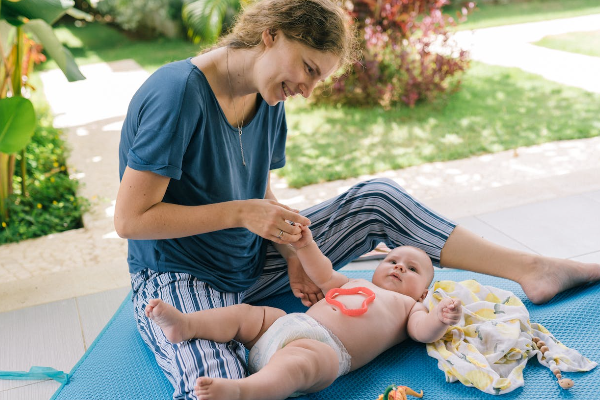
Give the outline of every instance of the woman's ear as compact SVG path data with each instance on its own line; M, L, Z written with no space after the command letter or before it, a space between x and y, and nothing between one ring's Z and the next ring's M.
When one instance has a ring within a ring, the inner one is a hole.
M264 43L266 47L271 47L274 43L277 35L276 30L270 28L263 31L262 37L263 43Z

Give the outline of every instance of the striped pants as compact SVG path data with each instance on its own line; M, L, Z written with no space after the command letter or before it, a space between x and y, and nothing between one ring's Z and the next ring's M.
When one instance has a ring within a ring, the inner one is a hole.
M132 275L134 311L138 328L144 341L154 353L158 363L174 387L174 399L196 399L193 389L197 377L204 376L238 379L247 376L244 347L238 342L219 343L203 340L193 340L173 345L167 341L160 328L145 316L144 311L149 299L160 298L185 313L211 308L225 307L243 302L249 303L289 290L286 262L273 246L269 245L262 275L250 289L241 293L221 293L186 273L160 273L150 270L144 270ZM435 265L439 265L440 253L455 224L432 211L415 200L393 181L386 179L374 179L356 185L337 197L301 212L311 220L311 229L314 239L323 253L331 260L334 268L338 269L361 255L370 251L383 241L391 248L409 244L422 249L431 257Z

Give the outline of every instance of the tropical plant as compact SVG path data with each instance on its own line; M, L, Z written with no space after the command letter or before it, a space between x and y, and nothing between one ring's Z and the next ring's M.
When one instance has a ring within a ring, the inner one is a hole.
M231 27L236 16L241 9L255 0L196 0L194 1L186 0L183 6L182 13L183 22L187 30L188 37L196 43L201 43L210 44L216 42L220 35Z
M36 117L33 103L23 95L27 93L27 79L33 64L39 57L39 47L31 39L41 44L49 56L54 59L69 81L85 79L79 70L70 52L62 45L53 32L51 25L67 13L78 18L88 18L87 14L73 9L74 2L70 0L0 0L0 183L0 217L9 218L5 200L13 191L12 178L15 167L15 154L21 152L21 195L26 196L26 167L24 150L34 132L36 125Z
M65 164L70 150L60 130L53 127L53 119L47 103L34 99L38 122L33 136L26 148L26 155L28 187L28 196L22 196L17 191L8 197L7 204L9 216L6 220L0 218L0 245L61 232L82 227L82 216L89 208L90 203L88 199L82 196L76 196L80 181L71 178ZM14 178L17 183L22 179L17 174Z

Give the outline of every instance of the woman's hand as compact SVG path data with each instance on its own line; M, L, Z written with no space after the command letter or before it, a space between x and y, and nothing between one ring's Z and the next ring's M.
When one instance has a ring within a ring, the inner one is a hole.
M287 259L288 267L288 271L290 286L295 297L299 298L304 306L309 307L313 305L324 297L323 293L319 288L306 274L297 256L293 256Z
M268 199L255 199L243 201L241 211L241 226L262 237L275 243L282 244L289 244L295 242L301 238L301 228L297 225L310 225L310 220L299 214L299 211L291 208L274 200Z

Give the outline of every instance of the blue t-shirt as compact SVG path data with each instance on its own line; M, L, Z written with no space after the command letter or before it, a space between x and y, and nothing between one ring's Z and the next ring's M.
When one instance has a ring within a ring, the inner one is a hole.
M150 171L171 178L162 202L190 206L196 206L238 200L265 198L269 170L283 167L285 163L285 145L287 128L283 103L271 107L259 96L256 115L243 129L242 139L246 166L243 165L237 128L229 124L204 74L188 59L163 66L150 76L132 98L122 130L119 151L119 172L122 179L126 166L139 171ZM235 228L175 239L157 240L129 240L128 255L129 271L134 273L147 268L161 272L182 272L191 274L220 291L239 292L249 288L257 279L262 271L266 250L266 242L260 237L244 228Z

